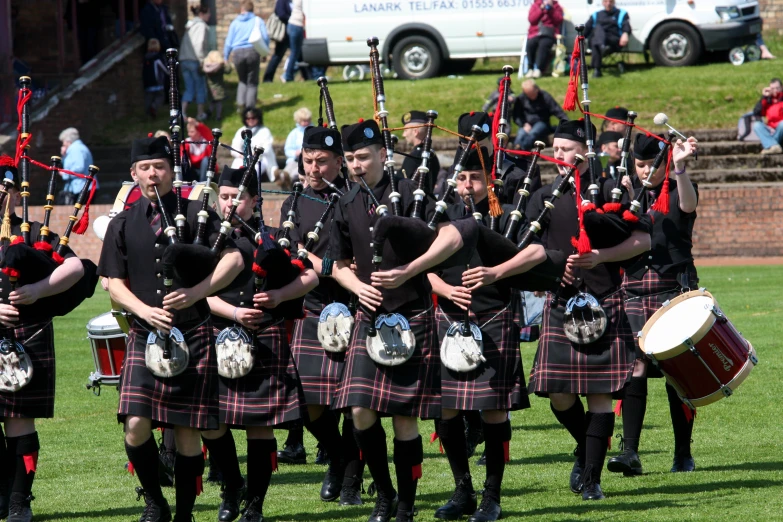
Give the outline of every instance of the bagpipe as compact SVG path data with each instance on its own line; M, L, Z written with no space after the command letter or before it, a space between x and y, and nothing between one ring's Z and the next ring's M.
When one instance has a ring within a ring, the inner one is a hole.
M492 129L493 134L492 139L495 154L492 177L493 181L493 190L500 203L504 203L503 198L503 189L505 181L501 173L504 172L505 155L504 150L508 144L511 127L509 123L509 109L508 94L511 82L510 76L513 72L513 67L506 65L502 68L503 76L499 84L499 96L497 108L493 116ZM500 214L490 216L490 230L498 231Z

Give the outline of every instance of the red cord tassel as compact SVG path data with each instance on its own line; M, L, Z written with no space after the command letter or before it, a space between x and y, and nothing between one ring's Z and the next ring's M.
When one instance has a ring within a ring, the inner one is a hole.
M574 175L575 181L575 196L579 220L579 234L578 238L572 238L572 244L579 254L583 254L588 253L592 250L589 238L584 227L584 213L586 209L595 209L595 205L591 203L583 204L581 189L581 173L577 170Z
M82 215L73 228L73 232L79 235L83 235L86 231L88 227L89 223L89 207L95 193L96 182L94 178L91 182L91 186L89 195L83 211Z
M254 262L252 266L252 271L257 275L260 277L266 277L267 273L265 269L264 269L259 265Z
M33 244L33 247L37 250L50 254L53 252L53 248L50 243L49 243L45 241L38 241Z
M24 242L24 238L21 234L19 235L14 237L11 242L10 244L12 245Z
M417 480L422 478L422 466L421 464L417 464L412 467L412 480Z
M622 412L622 400L618 400L613 411L617 417L620 417Z
M618 213L621 209L623 204L619 203L613 203L609 202L611 203L605 203L603 206L603 211L605 212L609 212Z
M578 92L578 63L580 56L580 51L581 37L577 36L574 43L574 48L572 52L570 64L570 75L566 95L563 104L563 109L566 111L574 111L576 107Z
M10 278L18 278L20 274L19 275L19 271L13 268L9 267L2 268L2 272L8 276Z
M299 259L295 259L291 261L292 265L297 267L299 270L300 274L305 271L305 267L303 261Z
M56 262L59 265L63 264L65 258L56 251L52 252L52 257Z
M623 220L633 223L637 223L639 221L639 217L635 214L633 213L629 210L625 210L622 216Z
M33 453L23 455L23 458L25 466L26 474L29 474L37 471L38 452L37 451Z
M670 167L672 159L672 150L669 148L665 173L665 178L659 195L655 203L652 207L652 209L663 214L668 214L670 209L669 192Z

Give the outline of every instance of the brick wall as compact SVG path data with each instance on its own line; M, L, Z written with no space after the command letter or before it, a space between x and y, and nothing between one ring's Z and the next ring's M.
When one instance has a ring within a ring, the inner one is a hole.
M760 13L764 23L764 30L774 30L779 34L783 34L783 0L759 0Z

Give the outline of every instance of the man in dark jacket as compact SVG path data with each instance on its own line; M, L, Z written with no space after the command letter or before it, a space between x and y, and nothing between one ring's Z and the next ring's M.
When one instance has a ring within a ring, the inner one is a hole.
M514 143L524 150L531 150L533 143L537 140L545 140L554 130L550 123L551 116L555 116L560 121L567 121L568 117L560 106L548 92L540 90L533 79L522 82L522 93L516 98L513 108L513 119L519 129Z
M287 31L281 41L275 41L275 48L274 52L270 58L266 68L262 79L263 83L272 83L277 69L290 45ZM274 12L283 24L287 25L289 19L292 11L289 0L277 0L275 6Z
M170 48L177 48L179 44L167 6L163 4L163 0L148 0L147 4L142 9L140 15L140 31L148 42L151 38L159 39L163 52Z
M593 77L601 77L602 57L619 51L627 45L632 30L628 13L623 9L615 8L615 0L602 0L603 9L594 13L586 22L584 36L588 39L592 54ZM621 74L625 69L621 61L618 65Z

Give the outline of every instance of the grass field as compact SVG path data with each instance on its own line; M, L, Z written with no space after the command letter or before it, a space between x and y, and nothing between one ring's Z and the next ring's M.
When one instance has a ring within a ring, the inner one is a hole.
M754 345L761 363L733 397L699 410L694 433L693 451L697 465L696 473L670 475L672 439L663 381L652 381L641 454L647 474L632 479L605 472L602 484L609 499L599 503L587 503L569 492L567 482L571 467L573 442L552 416L546 400L533 397L531 409L513 414L512 462L506 469L503 505L507 520L589 520L602 519L663 521L680 520L783 520L783 458L780 453L781 425L779 403L782 395L783 351L777 342L783 335L783 323L777 322L783 308L783 266L700 268L701 283L715 294L727 315ZM109 310L107 294L100 292L65 319L56 320L57 350L57 397L55 418L38 422L42 445L33 506L37 521L56 520L126 522L138 519L143 504L135 501L136 478L126 472L121 428L116 422L117 392L108 386L98 398L83 387L94 366L85 327L90 318ZM325 468L311 464L300 466L282 466L273 479L264 512L270 521L364 521L372 506L344 508L319 501L318 493ZM417 502L420 520L432 520L432 512L449 497L453 486L447 462L436 447L425 442L424 478L420 481ZM219 489L209 484L194 508L197 522L216 520ZM535 344L522 345L526 372L531 367ZM315 440L306 433L309 463L314 461ZM244 436L238 431L235 435L244 467ZM432 422L420 423L421 435L428 441ZM483 483L484 469L474 468L475 484ZM281 445L286 433L280 432L277 437ZM165 492L173 503L173 489Z
M656 130L651 118L659 112L665 112L675 127L684 129L735 128L739 116L752 109L771 77L781 76L781 60L783 56L783 39L768 34L767 43L773 53L782 57L775 61L760 61L736 67L730 64L724 54L712 56L707 63L683 68L667 68L644 64L639 55L632 55L633 63L624 75L617 77L610 71L602 78L590 81L591 111L602 114L611 106L622 105L638 113L637 125ZM390 115L389 125L399 126L401 116L411 109L426 110L433 109L439 112L438 125L456 130L457 116L467 111L480 110L489 93L497 88L496 81L506 63L518 68L518 59L510 58L479 61L470 74L417 81L385 80L385 87ZM274 83L260 85L258 97L264 112L264 124L270 128L276 142L282 143L294 125L292 114L298 107L307 106L314 112L314 124L318 114L319 90L315 83L298 81L283 84L279 82L280 67ZM356 122L358 118L371 118L373 108L370 81L343 82L341 68L333 67L328 70L330 90L334 101L336 117L339 125ZM95 140L109 140L104 144L127 144L132 139L157 129L167 128L167 110L159 110L160 117L154 120L140 113L116 122L105 132L96 134ZM237 77L233 74L227 77L229 93L224 105L225 120L221 124L208 120L211 126L220 125L224 132L223 142L228 142L241 124L238 116L233 112ZM568 77L538 79L539 85L561 103L565 95ZM522 92L515 71L512 86L515 93ZM435 136L446 136L440 131L435 131Z

